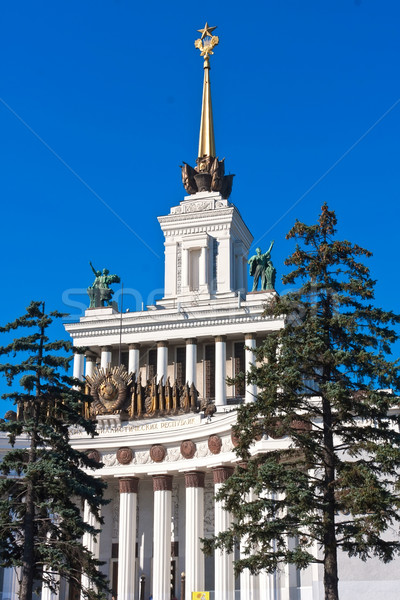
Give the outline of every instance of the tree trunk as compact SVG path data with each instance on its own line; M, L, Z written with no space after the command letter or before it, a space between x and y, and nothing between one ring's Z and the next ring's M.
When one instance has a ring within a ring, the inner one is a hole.
M33 591L34 567L34 524L35 510L33 494L33 485L31 481L28 481L25 502L26 509L24 521L23 536L24 534L24 546L22 568L21 582L19 596L19 600L31 600ZM35 448L32 447L34 443L34 438L32 438L30 452L29 451L30 456L35 453Z
M324 485L323 494L324 501L323 518L324 532L323 536L324 558L324 580L325 600L339 600L338 587L337 548L335 522L335 454L333 435L333 423L331 401L322 393L323 430ZM323 322L325 349L332 351L331 336L331 321L333 309L333 304L326 264L324 267L324 276L326 295L325 302L323 302ZM323 366L322 380L328 383L331 379L331 365L329 361Z
M334 449L332 429L332 416L330 402L324 398L322 400L324 423L324 458L325 466L324 489L324 512L323 516L324 530L324 578L325 600L339 600L338 589L337 546L335 527L335 493L334 484L335 478Z
M34 476L31 475L32 479L27 480L25 503L26 509L23 528L24 544L21 583L19 596L19 600L32 600L35 569L35 549L34 545L35 531L35 513L34 490L35 485ZM37 454L38 442L37 431L39 420L41 389L41 376L40 369L42 365L44 340L45 329L43 325L40 326L40 340L37 358L36 379L36 399L31 410L31 415L33 423L29 452L28 464L31 465L35 463L37 459ZM44 316L44 302L41 309Z

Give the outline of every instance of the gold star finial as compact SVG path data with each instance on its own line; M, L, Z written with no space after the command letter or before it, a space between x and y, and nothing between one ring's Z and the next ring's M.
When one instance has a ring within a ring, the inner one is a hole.
M202 34L201 36L201 40L203 40L206 36L212 37L212 32L218 27L216 26L210 27L208 26L208 22L206 22L205 27L202 29L196 30Z
M206 64L208 65L209 56L213 54L213 49L219 42L218 36L215 36L211 33L217 28L216 26L210 27L206 21L205 27L202 29L196 30L201 33L201 37L195 41L195 47L199 49L201 53L201 55L204 59Z

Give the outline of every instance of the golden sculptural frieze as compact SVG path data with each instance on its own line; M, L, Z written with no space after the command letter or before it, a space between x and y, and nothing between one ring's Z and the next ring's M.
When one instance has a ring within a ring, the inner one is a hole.
M86 376L87 388L92 400L85 408L85 414L93 418L99 415L121 414L122 420L148 418L166 415L177 415L198 411L198 393L194 385L179 385L177 381L171 383L169 376L164 383L162 376L157 384L156 376L149 380L143 385L140 372L137 378L134 373L128 373L124 365L105 369L100 367L96 368L91 376Z

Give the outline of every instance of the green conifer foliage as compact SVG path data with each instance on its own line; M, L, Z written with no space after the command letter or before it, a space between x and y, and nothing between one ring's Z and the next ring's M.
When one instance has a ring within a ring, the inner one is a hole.
M255 401L240 408L234 432L238 441L236 451L242 462L218 494L234 517L233 528L205 544L209 551L213 546L232 548L240 539L246 550L235 564L237 572L247 568L253 573L265 569L271 573L288 562L301 569L313 562L323 563L325 600L338 600L338 549L364 560L374 555L386 563L400 552L399 524L400 497L398 483L400 459L399 411L397 393L400 387L399 362L390 360L390 346L397 338L394 329L400 318L373 306L374 284L363 261L371 253L347 241L336 241L336 215L324 204L317 225L309 226L297 221L287 237L297 241L295 250L285 263L294 269L282 280L298 290L277 298L266 309L268 315L285 317L285 327L269 335L257 352L258 363L251 370L247 380L257 384L259 392ZM255 441L265 434L278 442L275 450L269 445L258 451Z
M104 482L89 472L102 466L70 445L70 427L79 427L91 436L95 436L95 424L82 416L83 403L89 399L83 392L82 383L66 375L71 359L64 354L71 351L71 343L64 341L51 341L48 336L48 329L54 319L62 317L60 313L45 314L43 302L31 302L25 315L0 329L5 335L21 330L25 335L0 348L0 355L5 358L11 355L11 361L0 364L0 370L14 390L2 397L13 399L17 409L17 418L0 422L0 432L7 432L10 442L10 449L0 464L0 565L4 567L18 566L20 574L19 600L31 600L35 582L46 582L52 589L56 588L59 575L79 590L81 586L81 575L86 574L91 582L91 588L84 591L90 600L104 599L108 584L99 569L100 564L82 544L82 536L86 532L95 534L97 530L90 527L82 518L82 502L87 501L93 513L101 524L100 509L103 503Z

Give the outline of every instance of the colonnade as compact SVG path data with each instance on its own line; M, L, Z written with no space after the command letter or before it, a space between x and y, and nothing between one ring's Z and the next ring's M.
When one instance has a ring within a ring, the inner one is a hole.
M153 525L153 550L151 590L154 600L171 600L171 530L172 488L173 476L168 474L157 474L152 476L154 500ZM201 471L189 471L184 473L185 479L186 510L185 519L186 526L185 535L185 598L190 600L192 591L203 591L205 587L205 560L200 539L204 537L204 495L205 473ZM120 508L119 513L118 582L118 598L125 600L137 600L137 581L140 573L135 573L136 528L138 503L137 499L139 481L138 477L124 477L119 479ZM215 551L215 600L234 600L235 591L234 586L233 555L224 551ZM231 521L230 514L224 510L221 502L215 500L215 534L219 533L228 527ZM214 490L216 494L221 486L232 473L234 468L223 466L213 467ZM84 543L96 553L92 536L86 533ZM92 518L85 504L85 517L90 523ZM90 588L90 583L83 577L82 583Z
M227 337L223 335L214 337L215 347L215 406L222 406L227 403L226 390L226 380L227 374L226 370L227 360L226 349ZM186 367L185 380L189 385L194 384L197 388L197 339L189 337L186 341ZM81 354L75 354L74 361L73 376L83 381L83 374L92 376L97 356L87 352L85 370L85 357ZM163 377L164 383L167 379L168 365L168 344L165 340L156 343L157 349L157 361L156 370L158 383ZM255 364L256 358L255 354L256 338L254 333L247 333L244 341L245 349L245 367L247 372L251 365ZM138 374L140 366L140 344L129 344L128 371ZM102 346L100 354L100 367L105 368L111 364L112 358L112 346ZM246 381L245 402L253 402L257 392L255 384Z
M205 590L205 557L202 551L201 539L204 538L204 500L205 472L193 470L184 473L185 489L185 548L183 554L185 558L185 598L191 600L192 592ZM171 600L171 523L173 474L157 474L152 476L154 500L153 525L153 546L151 590L154 600ZM118 584L118 600L138 600L138 580L140 575L135 568L137 525L138 496L140 481L137 476L119 477ZM233 564L234 559L233 554L222 550L216 550L214 554L214 579L215 600L235 600L235 588ZM258 600L262 588L270 591L265 597L272 598L271 576L264 574L253 576L245 570L240 576L240 600ZM3 596L4 600L16 600L18 591L18 573L11 568L4 571ZM220 501L214 500L214 531L216 535L230 527L232 517L224 508ZM229 466L217 466L212 468L215 495L234 470ZM93 534L85 533L83 543L98 559L101 533L94 538ZM52 593L43 583L41 600L58 600L60 594ZM84 510L84 518L91 526L99 527L85 501ZM86 576L82 576L82 585L88 588L92 585ZM81 593L81 600L85 597Z

